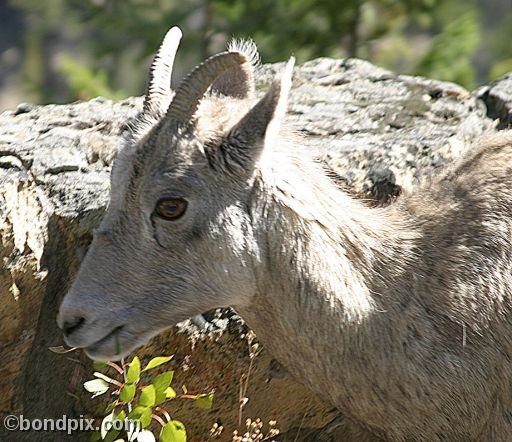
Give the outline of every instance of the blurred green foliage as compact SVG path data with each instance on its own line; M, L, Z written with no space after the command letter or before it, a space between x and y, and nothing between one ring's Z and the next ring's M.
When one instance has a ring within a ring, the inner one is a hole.
M59 58L58 68L61 73L66 77L70 91L73 97L85 99L97 96L102 96L114 99L119 99L123 98L125 94L121 91L117 92L112 89L108 83L108 77L106 71L102 69L95 71L89 67L78 62L68 54L64 54Z
M471 88L475 86L475 73L471 63L471 57L477 48L481 33L475 11L470 10L454 20L445 27L439 34L434 37L430 50L424 55L417 68L416 72L427 77L439 78L461 84Z
M26 24L23 72L22 80L35 100L56 102L101 95L114 98L142 93L148 63L170 25L178 24L185 32L178 58L178 77L206 56L222 49L231 37L252 37L257 44L264 62L282 61L294 54L300 63L319 56L342 57L362 57L391 70L457 82L469 88L502 74L512 69L511 31L512 27L512 5L508 0L187 0L25 0L11 0L11 5L23 11Z

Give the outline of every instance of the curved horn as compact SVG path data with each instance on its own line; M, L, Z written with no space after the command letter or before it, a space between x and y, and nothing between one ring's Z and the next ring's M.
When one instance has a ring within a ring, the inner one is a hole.
M195 68L182 82L178 88L167 112L167 118L172 120L180 126L187 125L195 113L199 105L199 102L208 88L219 75L229 69L247 62L247 58L242 52L223 52L209 58Z
M143 113L151 112L164 113L169 105L171 88L171 78L175 56L182 36L181 28L174 26L166 34L159 49L154 58L149 73L149 79L143 106Z

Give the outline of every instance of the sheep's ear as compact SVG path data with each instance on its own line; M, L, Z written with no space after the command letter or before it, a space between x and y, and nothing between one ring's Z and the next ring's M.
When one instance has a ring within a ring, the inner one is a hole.
M228 52L240 52L246 56L248 62L234 67L227 70L218 77L212 85L211 90L214 93L241 99L252 99L254 96L254 69L259 63L260 59L256 44L251 40L232 40L228 46Z
M292 82L293 69L295 61L295 57L291 57L281 77L275 80L269 90L231 130L221 148L224 149L224 158L228 162L227 166L241 167L248 171L252 170L263 149L271 149L273 142L277 139L281 125L286 112L288 97Z
M149 73L149 77L143 107L143 114L150 114L156 116L160 116L165 114L171 100L171 78L175 56L182 36L181 28L174 26L166 34L153 60Z

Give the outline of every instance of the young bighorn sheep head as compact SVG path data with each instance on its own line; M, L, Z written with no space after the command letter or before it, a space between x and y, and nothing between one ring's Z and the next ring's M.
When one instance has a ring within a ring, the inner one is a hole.
M215 55L199 65L186 77L174 93L170 87L171 71L181 34L179 28L172 28L167 34L152 64L142 112L134 134L115 161L111 179L111 202L76 278L61 306L58 321L68 345L82 348L94 359L119 358L169 326L212 308L249 304L256 291L256 269L259 265L261 252L252 224L253 195L265 151L276 141L280 122L284 115L293 67L292 59L281 78L275 80L270 89L259 101L255 101L253 72L258 53L252 43L233 43L228 51Z

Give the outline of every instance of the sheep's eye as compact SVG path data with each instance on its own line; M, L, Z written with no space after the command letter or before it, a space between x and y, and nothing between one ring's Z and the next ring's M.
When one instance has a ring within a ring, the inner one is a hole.
M160 199L157 203L155 210L156 215L166 220L176 220L183 216L187 208L187 201L181 198L166 198L164 199Z

